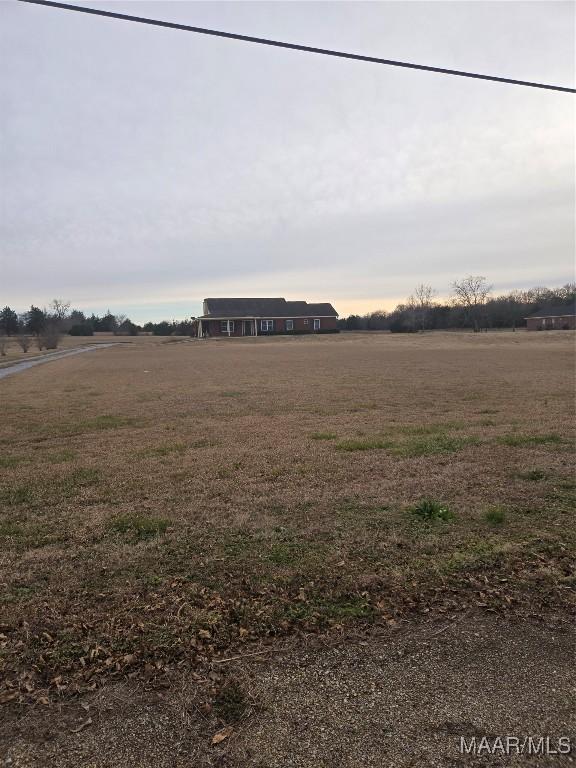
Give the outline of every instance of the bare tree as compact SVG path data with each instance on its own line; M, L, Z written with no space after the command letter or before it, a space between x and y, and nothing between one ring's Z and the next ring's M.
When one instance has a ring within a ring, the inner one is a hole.
M430 309L432 308L437 291L429 285L422 283L416 287L413 296L410 297L409 302L413 303L418 324L419 329L423 331L426 326Z
M28 351L30 347L32 342L32 337L25 333L20 333L17 337L17 342L24 353Z
M407 322L407 326L405 330L414 331L417 329L417 311L416 300L414 296L410 295L406 300L406 304L400 304L397 308L404 313Z
M50 307L51 313L56 320L60 323L65 320L69 312L71 305L69 301L65 301L61 299L55 299L51 302Z
M476 276L470 275L459 281L454 281L452 285L454 294L453 299L454 303L462 307L473 323L474 332L480 331L480 323L482 314L482 310L493 287L487 283L485 276Z
M126 332L122 328L123 325L128 319L127 315L123 314L115 315L116 327L114 331L114 335L122 335Z

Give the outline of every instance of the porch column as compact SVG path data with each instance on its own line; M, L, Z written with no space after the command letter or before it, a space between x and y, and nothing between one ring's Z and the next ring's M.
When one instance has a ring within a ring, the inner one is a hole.
M254 324L255 332L255 336L259 335L258 334L257 320L258 319L254 318Z

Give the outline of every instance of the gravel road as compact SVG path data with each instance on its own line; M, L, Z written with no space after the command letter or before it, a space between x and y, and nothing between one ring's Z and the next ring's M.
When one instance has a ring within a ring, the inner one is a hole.
M0 379L28 369L34 366L71 356L112 346L116 343L112 342L110 343L102 343L89 346L60 351L13 363L5 367L0 368Z
M248 695L258 703L250 717L235 726L231 735L218 746L210 744L217 725L198 708L193 679L185 673L166 691L145 694L127 683L107 688L82 703L32 710L0 732L0 753L7 767L29 768L49 765L53 768L116 768L121 765L149 768L394 768L453 768L463 766L572 766L576 764L576 692L575 632L565 626L481 614L443 623L408 625L395 630L377 629L365 634L346 635L328 645L314 638L306 648L294 643L282 652L227 664L229 674L243 681ZM459 737L479 744L484 735L492 748L498 737L549 737L549 748L556 749L561 735L572 738L573 754L540 755L462 754Z

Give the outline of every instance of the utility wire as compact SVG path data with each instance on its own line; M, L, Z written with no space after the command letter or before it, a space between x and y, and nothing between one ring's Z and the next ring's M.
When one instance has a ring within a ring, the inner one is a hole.
M504 83L514 85L572 93L576 93L576 89L572 88L495 76L392 60L314 47L204 28L119 13L46 0L18 0L22 2L116 19L183 31L288 49L365 62L432 72L443 74Z

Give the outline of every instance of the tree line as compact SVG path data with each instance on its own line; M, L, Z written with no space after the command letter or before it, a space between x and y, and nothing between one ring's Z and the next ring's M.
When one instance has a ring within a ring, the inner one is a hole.
M351 315L338 320L339 330L385 330L397 333L407 333L428 330L445 330L459 328L469 328L477 332L491 328L520 328L526 325L525 317L548 306L573 304L576 299L576 283L570 283L558 288L537 287L496 296L491 295L492 287L483 276L471 276L452 282L450 299L446 301L436 301L437 292L431 285L419 284L413 294L391 312L379 310L362 315Z
M452 295L448 301L437 301L437 292L432 286L421 283L407 299L390 312L378 310L362 315L351 315L338 320L339 330L385 330L397 333L460 328L470 328L477 332L490 328L512 328L523 327L527 316L549 305L568 305L576 301L576 283L570 283L558 288L537 287L496 296L491 295L492 287L484 276L470 275L451 284ZM38 349L56 349L62 335L91 336L100 331L119 335L136 335L143 333L161 336L182 335L196 335L195 318L175 321L148 322L142 326L134 323L124 314L85 315L81 310L71 308L70 302L55 298L46 309L32 305L28 311L19 314L7 305L0 312L0 355L5 355L7 337L14 337L25 353L35 343Z
M8 337L12 337L26 353L34 343L38 349L56 349L63 334L74 336L91 336L100 332L134 336L143 333L165 336L174 335L191 335L193 331L193 320L150 322L142 326L134 323L124 314L113 315L110 311L101 316L95 314L87 315L80 310L71 308L70 302L55 298L46 309L32 305L28 311L19 314L8 305L0 310L0 355L5 355Z

